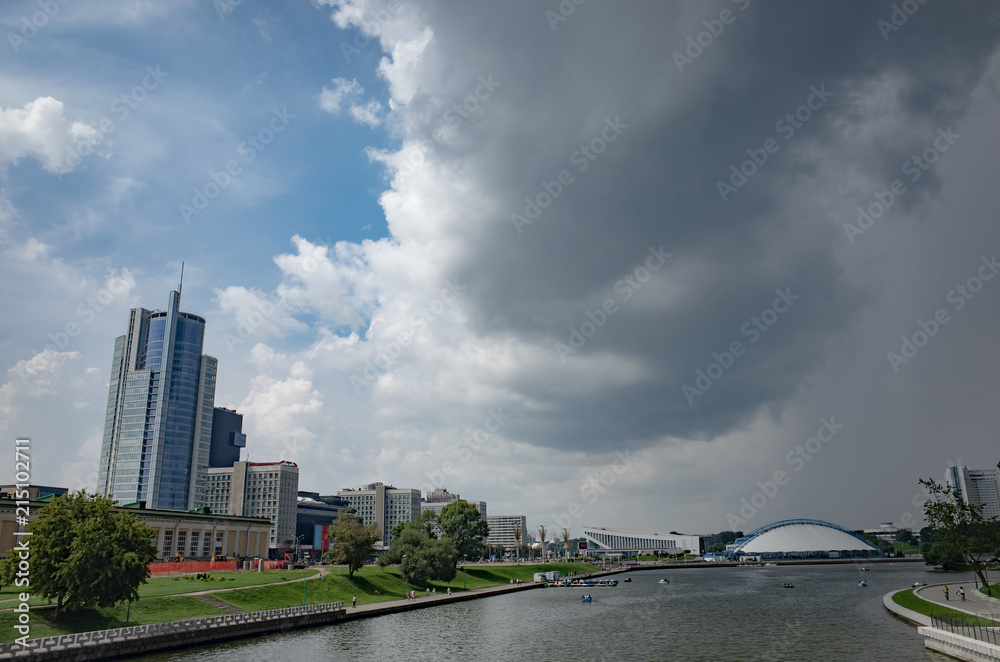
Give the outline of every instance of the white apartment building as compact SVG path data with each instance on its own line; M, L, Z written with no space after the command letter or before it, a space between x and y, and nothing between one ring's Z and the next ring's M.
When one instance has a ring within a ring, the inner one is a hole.
M391 529L400 523L412 521L418 518L421 512L421 493L419 489L397 488L376 481L359 489L342 489L336 494L345 500L365 526L374 525L382 536L383 546L388 546L391 542Z
M947 468L945 475L946 483L957 490L965 502L983 506L983 515L987 517L1000 517L1000 476L997 468L983 469L969 469L965 467L952 467Z
M523 546L528 544L528 535L525 515L496 515L486 517L490 531L488 537L484 540L485 544L494 546L499 545L512 552L517 544L515 529L520 530L520 542Z
M269 549L274 549L286 540L295 539L299 469L295 463L286 461L263 463L241 461L235 463L233 467L208 468L206 476L205 495L207 505L213 512L246 517L266 518L272 522L268 543Z

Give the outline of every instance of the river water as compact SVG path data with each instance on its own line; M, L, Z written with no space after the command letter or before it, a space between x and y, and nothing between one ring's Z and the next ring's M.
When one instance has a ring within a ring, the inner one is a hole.
M249 662L281 660L568 660L769 660L810 661L885 660L946 662L949 658L927 651L915 628L887 614L882 604L883 594L921 580L931 583L938 580L919 563L873 564L867 573L852 565L739 568L699 568L631 573L632 581L613 588L587 588L594 602L580 603L584 589L552 587L318 628L150 656L142 659L224 662ZM868 587L858 587L859 579L868 580ZM782 582L794 583L794 588L781 588ZM670 579L670 584L658 584L660 578Z

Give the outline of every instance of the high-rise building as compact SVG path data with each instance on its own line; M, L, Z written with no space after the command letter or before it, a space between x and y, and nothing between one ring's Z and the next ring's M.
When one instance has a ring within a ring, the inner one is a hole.
M517 545L516 529L519 533L521 545L527 545L529 536L527 531L526 516L522 515L500 515L498 516L490 516L486 518L490 531L488 536L484 541L487 545L502 546L509 551L513 551Z
M218 359L202 354L205 318L180 311L181 286L170 294L167 310L131 309L127 334L116 338L113 358L99 471L98 490L122 503L145 501L150 509L189 510L203 506L203 477L209 463Z
M246 435L242 433L242 415L233 410L220 407L214 407L213 416L209 462L209 467L232 467L240 458L240 450L246 446Z
M274 549L286 541L295 539L299 470L295 463L287 461L261 463L241 461L230 467L212 467L207 469L206 482L206 503L211 511L230 515L270 519L272 524L267 547Z
M1000 472L998 468L982 469L973 469L951 466L946 469L945 478L948 485L955 488L964 502L983 506L983 515L987 517L1000 517Z
M346 501L365 526L374 524L382 536L383 545L388 546L391 542L391 529L400 523L412 521L418 518L421 512L421 494L419 489L399 488L377 482L363 486L360 490L346 489L338 491L337 495Z

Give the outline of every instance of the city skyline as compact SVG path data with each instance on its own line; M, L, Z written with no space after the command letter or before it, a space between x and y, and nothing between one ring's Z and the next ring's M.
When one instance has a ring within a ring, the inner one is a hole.
M214 404L242 414L243 461L295 461L303 489L325 492L377 482L428 492L439 486L487 502L491 513L524 513L530 528L598 526L707 533L805 516L856 529L922 519L920 477L941 480L948 466L995 467L998 352L1000 245L992 180L1000 168L1000 8L990 2L947 4L878 2L759 3L750 1L456 5L439 0L317 0L293 2L54 3L52 16L35 0L1 6L3 81L0 89L0 436L32 438L36 483L97 490L114 344L134 308L161 305L185 264L183 309L206 321L200 353L219 359Z

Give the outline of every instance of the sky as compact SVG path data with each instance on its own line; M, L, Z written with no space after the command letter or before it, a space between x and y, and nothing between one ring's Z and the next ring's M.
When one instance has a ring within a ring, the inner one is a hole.
M995 219L1000 163L1000 4L984 1L695 1L509 0L493 3L428 0L120 0L13 0L0 7L0 436L11 441L0 483L13 482L13 439L30 437L32 483L95 489L114 339L125 332L130 307L165 308L184 266L182 309L207 318L205 352L220 359L216 404L242 412L250 461L295 460L302 489L326 493L375 481L428 491L437 486L487 504L490 514L525 514L529 525L580 534L583 525L694 533L752 529L785 518L817 518L853 528L922 523L920 478L942 479L947 465L997 465L1000 226Z

